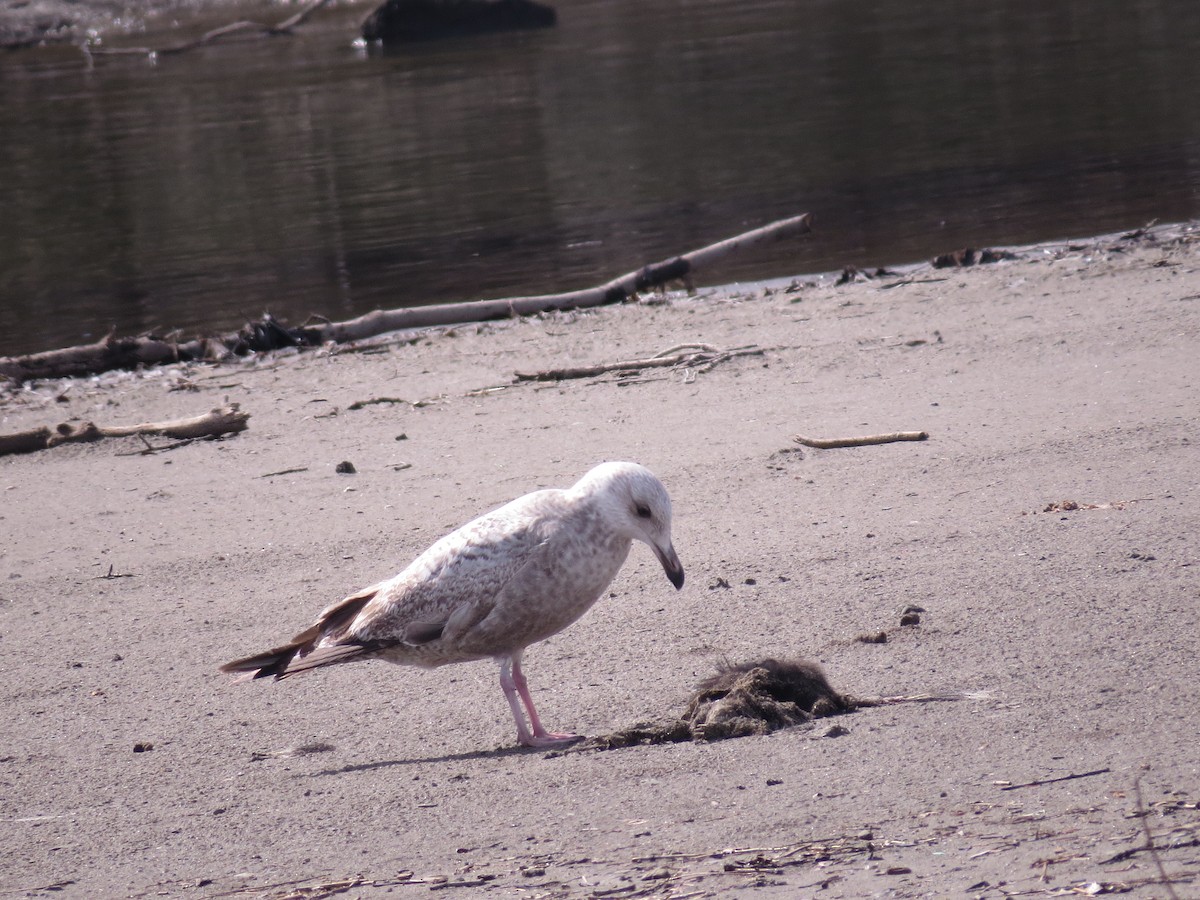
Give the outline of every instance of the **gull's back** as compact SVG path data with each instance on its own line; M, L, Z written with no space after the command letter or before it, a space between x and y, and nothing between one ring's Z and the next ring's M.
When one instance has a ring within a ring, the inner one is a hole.
M351 624L346 637L363 642L397 642L381 652L382 658L400 663L433 666L507 654L558 632L579 618L601 595L628 555L631 540L613 535L588 496L561 490L542 490L520 498L469 523L436 542L396 577L379 585L377 593Z

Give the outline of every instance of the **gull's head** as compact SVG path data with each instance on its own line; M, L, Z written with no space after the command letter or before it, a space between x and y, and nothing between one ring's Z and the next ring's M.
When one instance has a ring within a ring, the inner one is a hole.
M627 538L644 542L652 549L670 580L678 590L684 582L684 570L672 545L671 534L672 515L670 499L665 488L656 476L643 466L628 462L608 462L592 468L572 489L590 496L597 502L608 525Z

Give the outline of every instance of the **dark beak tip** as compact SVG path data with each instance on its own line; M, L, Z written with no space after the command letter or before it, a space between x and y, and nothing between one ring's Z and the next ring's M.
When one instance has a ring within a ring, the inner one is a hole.
M655 545L654 551L667 577L677 590L683 587L685 576L684 569L673 548L669 546L665 551Z

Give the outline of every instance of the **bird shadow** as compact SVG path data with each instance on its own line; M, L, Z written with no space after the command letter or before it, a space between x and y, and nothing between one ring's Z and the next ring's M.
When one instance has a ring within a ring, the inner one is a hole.
M476 760L497 759L546 753L546 748L518 747L501 747L491 750L480 750L431 756L369 762L348 765L336 768L331 768L311 773L306 777L322 777L349 774L403 766L471 761Z

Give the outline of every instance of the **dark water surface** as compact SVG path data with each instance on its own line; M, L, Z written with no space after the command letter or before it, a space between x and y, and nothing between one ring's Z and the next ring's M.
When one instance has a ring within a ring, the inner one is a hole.
M1200 215L1200 3L1190 0L937 3L927 0L560 0L557 29L425 46L389 55L351 44L367 6L317 17L295 37L217 46L156 61L105 58L89 71L78 53L62 49L0 53L0 356L93 340L115 324L120 334L179 328L187 334L232 329L268 310L297 324L313 312L339 320L376 308L574 289L800 211L816 213L818 232L705 273L709 282L910 261L953 249L1086 235Z

